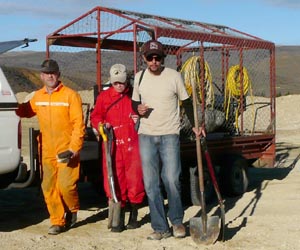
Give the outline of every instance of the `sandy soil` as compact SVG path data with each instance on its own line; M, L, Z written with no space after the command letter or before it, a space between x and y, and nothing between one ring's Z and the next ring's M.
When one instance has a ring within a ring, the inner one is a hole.
M117 249L124 250L143 249L160 250L183 249L213 249L217 250L226 249L236 250L240 249L247 250L262 249L266 250L283 249L288 250L299 249L300 241L299 235L300 229L300 218L298 210L300 203L300 186L299 182L300 174L300 115L296 112L300 105L300 96L294 95L277 98L277 161L274 169L251 168L249 173L250 177L249 189L243 196L234 198L224 197L226 214L225 241L218 241L211 245L196 244L189 235L183 239L170 238L159 241L150 241L145 238L151 231L148 206L143 207L140 211L139 216L142 226L135 230L128 230L121 233L111 233L107 228L107 210L104 199L87 183L80 184L79 189L81 204L76 227L62 234L55 236L48 235L49 219L40 190L36 188L30 188L22 190L0 190L0 235L1 249L20 250L32 249L37 250L64 250L68 249L79 250ZM187 206L185 210L184 224L188 227L190 218L199 216L200 206ZM218 206L208 206L208 217L219 216Z

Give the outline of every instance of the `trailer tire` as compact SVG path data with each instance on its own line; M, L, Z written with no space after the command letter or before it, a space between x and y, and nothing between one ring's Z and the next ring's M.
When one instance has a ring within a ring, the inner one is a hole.
M221 174L221 184L222 190L225 195L232 196L239 196L244 194L247 190L249 182L248 177L248 163L246 159L239 155L230 155L225 158L225 164L222 169Z
M201 204L200 195L200 191L199 180L198 171L197 167L192 167L189 169L190 173L190 196L192 204L196 206L200 206ZM207 171L204 170L204 188L205 202L210 203L208 202L212 201L214 192L213 185L211 181Z

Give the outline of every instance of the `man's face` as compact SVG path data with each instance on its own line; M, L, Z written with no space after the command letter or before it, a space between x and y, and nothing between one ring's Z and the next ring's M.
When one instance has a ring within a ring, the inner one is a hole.
M152 55L148 55L146 58L144 55L144 59L147 64L148 68L151 72L155 74L159 74L160 73L163 57L159 55L153 54Z
M58 81L60 74L59 72L52 72L48 73L42 72L41 73L40 75L41 79L45 85L46 86L51 89L53 89L57 87Z

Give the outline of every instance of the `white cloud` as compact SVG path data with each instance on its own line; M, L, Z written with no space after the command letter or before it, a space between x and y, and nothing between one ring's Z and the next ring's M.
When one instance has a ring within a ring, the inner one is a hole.
M298 0L265 0L265 2L277 7L284 8L300 8L300 1Z

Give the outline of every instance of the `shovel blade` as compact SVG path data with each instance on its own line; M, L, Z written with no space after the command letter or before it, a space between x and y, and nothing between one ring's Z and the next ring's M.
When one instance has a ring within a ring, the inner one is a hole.
M194 217L190 219L190 234L193 240L196 244L203 244L207 245L212 244L217 241L220 232L219 217L217 216L214 216L207 218L206 232L205 233L205 228L203 224L202 219L201 217Z
M108 223L107 228L110 229L112 228L113 214L114 203L113 200L110 199L108 203Z
M108 205L108 226L107 224L108 229L110 229L119 225L120 221L121 207L121 202L115 202L111 199L110 198Z

